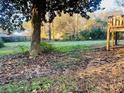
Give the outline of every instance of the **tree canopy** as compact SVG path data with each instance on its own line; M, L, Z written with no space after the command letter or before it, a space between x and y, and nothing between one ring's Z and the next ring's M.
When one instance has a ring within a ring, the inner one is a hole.
M31 12L33 8L36 8L38 12L41 16L41 21L48 22L48 21L50 22L54 21L53 20L56 16L57 15L61 15L62 11L65 13L69 13L72 17L73 13L77 13L81 14L81 16L86 18L89 19L89 15L88 17L87 12L92 12L98 9L99 9L99 5L101 1L102 0L11 0L14 4L16 7L18 9L26 15L31 15ZM49 20L47 20L45 16L48 11L50 13Z
M21 29L22 27L21 25L23 20L24 21L25 17L27 21L31 19L32 15L32 12L31 12L33 8L36 8L41 18L41 22L52 22L53 20L56 16L57 15L61 16L62 10L65 13L69 13L71 17L74 13L82 14L81 15L81 16L86 18L89 19L89 15L88 17L87 12L92 12L98 9L99 9L99 5L101 1L102 0L0 0L0 8L1 6L0 13L0 26L4 29L12 30L20 26ZM46 18L46 14L49 13L49 18ZM23 16L20 16L21 15Z
M120 6L124 7L124 0L116 0L117 4Z
M9 0L4 1L6 0L0 0L0 27L3 29L8 31L9 32L15 30L19 28L19 29L23 29L22 25L21 25L25 17L24 18L23 14L20 13L19 10L18 10L14 7L12 3L9 2Z

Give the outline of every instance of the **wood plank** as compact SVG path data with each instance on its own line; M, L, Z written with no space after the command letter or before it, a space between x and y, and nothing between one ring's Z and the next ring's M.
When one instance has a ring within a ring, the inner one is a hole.
M114 48L115 44L115 32L112 32L112 37L111 35L112 40L111 38L112 42L112 48Z
M107 38L106 49L109 50L110 50L110 28L108 26L107 33Z
M109 28L111 29L110 32L124 32L124 28Z

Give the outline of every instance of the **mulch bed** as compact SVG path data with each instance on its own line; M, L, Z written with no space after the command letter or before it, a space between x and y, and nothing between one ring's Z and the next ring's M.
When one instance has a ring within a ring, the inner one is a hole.
M22 80L29 80L33 78L46 76L55 75L59 75L71 73L76 73L79 71L85 70L89 68L95 68L106 65L107 64L113 64L121 60L123 60L124 56L124 50L122 50L106 51L103 49L96 49L95 51L85 52L80 52L78 56L79 57L71 56L66 54L56 53L43 54L34 59L29 57L29 55L27 54L22 54L12 55L8 56L0 57L0 85L9 84L7 83L14 82L18 82ZM105 70L103 71L107 71L109 70Z

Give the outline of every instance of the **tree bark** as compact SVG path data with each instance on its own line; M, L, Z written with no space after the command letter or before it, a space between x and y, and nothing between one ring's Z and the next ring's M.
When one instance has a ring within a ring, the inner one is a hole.
M50 42L52 38L51 35L51 23L48 23L48 39Z
M33 30L31 42L31 49L30 54L31 56L35 56L39 55L41 51L40 46L40 41L41 27L41 15L38 10L34 7L32 10L32 24Z

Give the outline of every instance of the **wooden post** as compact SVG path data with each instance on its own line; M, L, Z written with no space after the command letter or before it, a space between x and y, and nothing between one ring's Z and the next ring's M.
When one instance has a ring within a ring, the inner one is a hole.
M112 32L112 50L114 48L115 44L115 32Z
M110 28L108 26L107 33L107 40L106 49L109 50L110 50Z
M118 44L118 40L117 42L118 38L118 32L115 32L115 44L117 47Z

